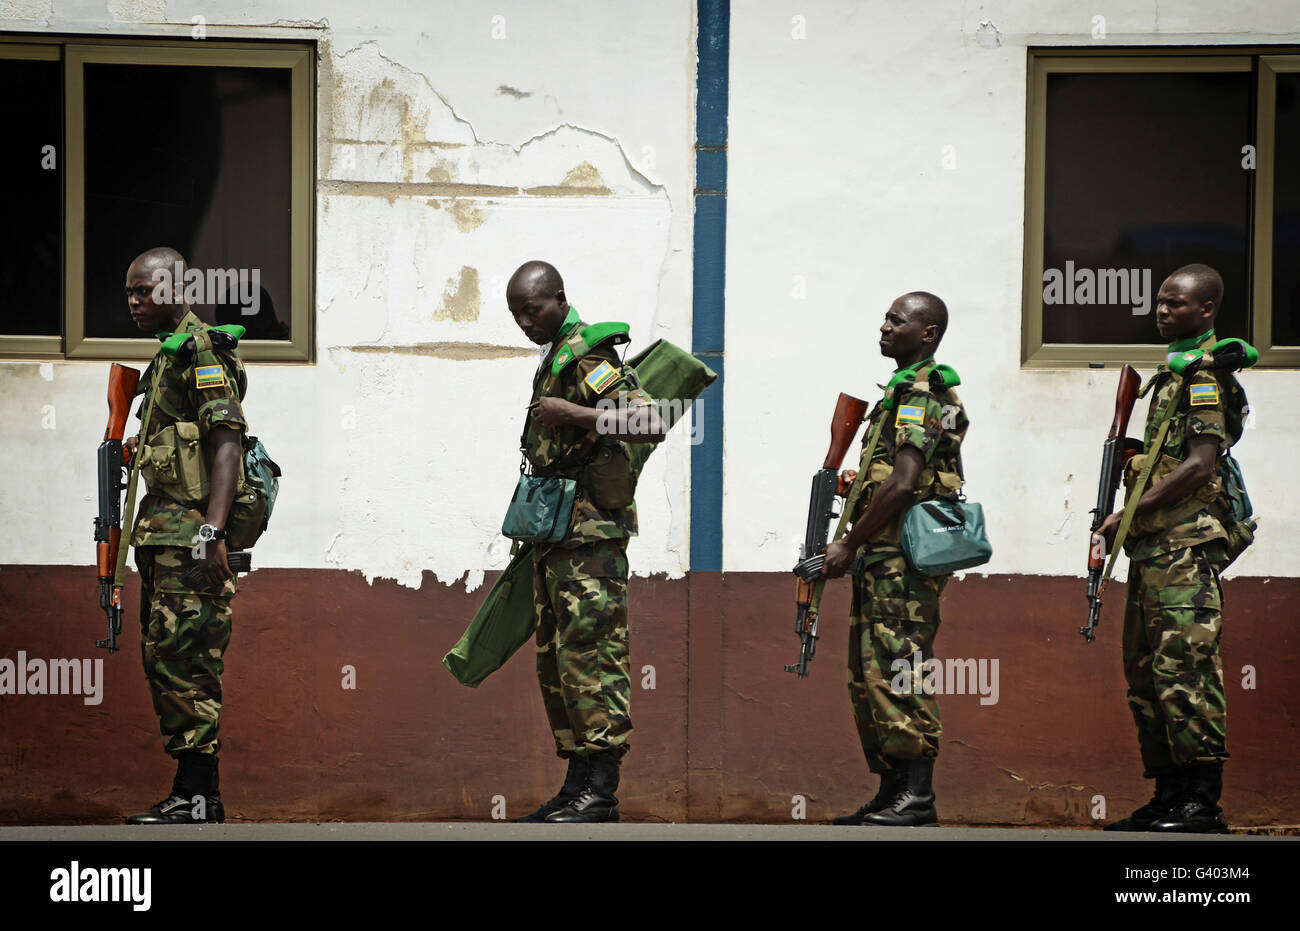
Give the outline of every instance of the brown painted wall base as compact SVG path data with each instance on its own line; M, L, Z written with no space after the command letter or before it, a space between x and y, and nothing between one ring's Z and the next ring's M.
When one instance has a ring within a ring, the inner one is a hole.
M530 647L473 691L458 684L440 664L486 592L444 587L428 576L420 592L349 572L271 569L242 579L224 680L222 790L229 817L238 820L488 820L500 795L511 818L552 796L563 777L537 696ZM791 576L784 573L696 573L683 580L634 579L630 586L634 732L619 794L625 820L789 822L801 795L809 822L854 809L872 792L857 743L845 688L847 582L830 586L811 678L801 681L781 670L796 657ZM1076 632L1085 608L1081 579L975 576L951 583L944 597L937 658L998 659L998 701L982 705L978 693L941 696L944 736L935 779L941 819L949 824L1092 825L1095 796L1105 796L1107 820L1124 814L1147 799L1119 661L1122 585L1112 586L1096 644L1086 646ZM103 704L88 707L75 695L0 695L0 824L114 822L164 796L174 768L162 749L138 659L137 579L128 584L124 650L110 657L92 643L104 633L92 568L9 566L0 568L0 658L103 658ZM1233 826L1300 823L1300 749L1295 718L1300 707L1298 579L1236 579L1225 583L1224 659L1232 759L1225 770L1225 812ZM345 664L356 669L356 689L342 688ZM1247 666L1254 668L1254 688L1242 687Z

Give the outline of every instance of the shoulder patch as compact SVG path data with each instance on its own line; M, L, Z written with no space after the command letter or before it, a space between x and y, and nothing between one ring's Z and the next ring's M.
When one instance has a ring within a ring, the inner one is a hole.
M598 394L602 392L620 377L618 371L607 361L603 361L583 380L591 389Z
M207 389L224 387L226 383L223 367L219 364L197 366L195 370L195 388L200 389Z
M904 405L899 407L896 419L896 423L909 423L922 424L924 421L924 408L920 406Z
M1189 386L1190 403L1192 406L1215 405L1219 404L1219 392L1218 385L1213 383L1202 383Z

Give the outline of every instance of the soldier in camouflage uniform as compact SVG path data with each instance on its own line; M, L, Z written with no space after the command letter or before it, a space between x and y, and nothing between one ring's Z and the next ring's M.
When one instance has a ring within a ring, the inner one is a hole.
M169 796L144 812L127 818L130 824L171 824L224 821L218 778L219 726L223 656L231 635L231 604L237 582L228 567L224 528L240 476L245 421L240 402L246 393L246 376L236 347L168 357L159 353L139 382L138 393L147 395L157 365L164 366L149 424L140 426L140 439L130 445L143 457L140 470L150 490L140 503L130 543L136 547L136 562L141 575L141 647L144 668L167 753L177 759L177 773ZM138 256L127 272L126 292L132 318L139 328L165 339L169 333L198 332L206 328L182 300L184 259L172 249L158 248ZM210 480L199 486L195 472L199 460L210 464ZM165 270L175 290L158 281L155 270ZM196 584L184 578L194 568L202 580ZM147 396L137 414L142 417Z
M1240 439L1247 398L1233 374L1203 366L1186 379L1162 365L1141 393L1153 392L1144 437L1145 454L1134 458L1126 469L1129 486L1146 461L1159 424L1171 402L1178 399L1148 487L1139 499L1125 548L1130 560L1123 638L1123 664L1146 777L1156 780L1153 800L1105 829L1123 831L1227 832L1219 802L1226 749L1226 705L1219 649L1222 618L1219 573L1229 560L1228 535L1217 505L1222 488L1216 458ZM1214 346L1213 324L1224 291L1220 275L1206 265L1188 265L1170 275L1157 295L1156 322L1161 336L1170 340L1169 362L1187 352ZM1109 543L1119 526L1123 512L1115 512L1097 530Z
M620 456L619 442L660 442L665 432L649 396L625 375L612 344L601 337L613 324L587 328L567 301L559 273L546 262L527 262L514 273L507 288L507 303L516 322L532 342L542 347L524 440L524 453L534 474L557 474L578 479L578 491L567 535L560 543L534 546L534 598L537 620L537 674L546 715L554 736L557 754L569 762L565 782L557 796L517 822L583 822L619 820L616 793L621 759L628 749L630 684L627 618L627 539L638 531L635 506L602 507L590 478L589 464L598 456Z
M898 298L889 309L881 328L880 353L895 360L899 368L882 398L869 415L863 451L878 422L885 421L872 458L859 466L867 471L862 492L851 515L852 531L826 549L825 576L836 579L848 569L855 555L849 650L849 690L857 729L869 769L881 778L878 794L854 813L833 819L835 824L921 825L937 823L932 777L941 731L938 699L913 685L924 660L930 659L940 621L939 602L948 577L923 577L910 569L899 545L902 516L912 502L938 496L950 496L961 488L959 449L969 422L953 387L958 382L953 370L935 365L934 356L947 325L947 307L933 294L914 292ZM901 674L905 688L892 689Z

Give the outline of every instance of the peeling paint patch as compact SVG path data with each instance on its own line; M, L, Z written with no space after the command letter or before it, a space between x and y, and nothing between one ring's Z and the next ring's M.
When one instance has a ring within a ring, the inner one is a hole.
M487 360L507 358L525 358L536 359L537 349L475 342L444 341L403 345L363 345L331 347L329 351L333 361L338 353L416 355L459 361Z
M451 212L456 221L458 229L462 232L470 232L484 223L487 215L467 201L458 199L453 202Z
M114 20L128 22L152 22L161 23L167 21L166 0L107 0L106 8L109 14Z
M598 170L590 162L584 161L569 171L559 186L541 186L524 189L526 194L541 196L607 196L612 193L605 183Z
M449 278L444 293L443 306L434 313L434 320L450 319L457 322L471 322L478 319L480 308L479 274L476 268L464 266L460 270L459 282Z

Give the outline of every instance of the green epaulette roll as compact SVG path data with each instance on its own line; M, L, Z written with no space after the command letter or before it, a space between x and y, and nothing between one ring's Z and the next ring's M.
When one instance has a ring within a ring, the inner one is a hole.
M501 667L532 635L536 624L532 588L532 544L523 543L515 552L505 571L489 591L480 608L457 643L443 658L443 665L464 685L476 687L489 675ZM689 353L664 340L659 340L627 362L639 383L651 397L661 401L677 401L682 403L660 405L660 412L668 429L682 417L693 402L717 377L713 371ZM657 443L628 444L633 469L638 475Z

